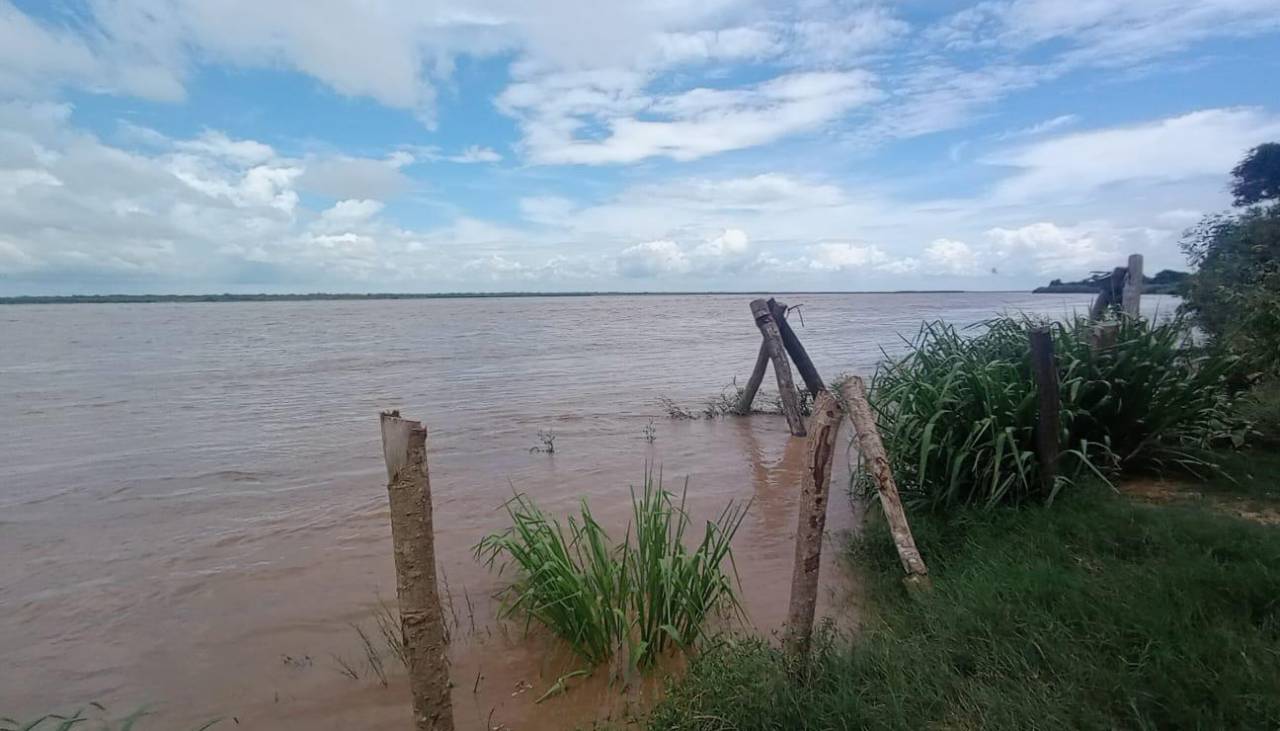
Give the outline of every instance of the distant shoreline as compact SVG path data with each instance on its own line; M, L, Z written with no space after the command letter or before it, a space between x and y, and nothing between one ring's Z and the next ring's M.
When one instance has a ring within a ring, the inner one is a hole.
M161 294L132 295L120 294L94 295L39 295L0 297L0 305L45 304L120 304L321 301L401 300L406 299L464 299L487 298L664 296L759 295L760 291L691 291L669 292L586 291L582 292L501 292L415 293L378 293L356 294L330 293L280 294L199 294L195 295ZM826 291L772 291L774 295L878 294L997 294L1026 293L1020 290L984 291L960 290Z

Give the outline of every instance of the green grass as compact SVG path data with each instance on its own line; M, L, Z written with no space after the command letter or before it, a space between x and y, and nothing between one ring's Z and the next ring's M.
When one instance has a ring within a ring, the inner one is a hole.
M1061 391L1059 479L1047 491L1042 485L1034 446L1037 417L1036 388L1030 365L1028 330L1034 323L1024 318L1006 316L983 323L981 332L966 333L942 322L924 324L907 355L882 366L874 377L870 396L905 500L940 511L964 505L993 506L1031 501L1050 502L1060 490L1081 478L1114 474L1122 470L1177 468L1210 471L1202 450L1217 442L1241 439L1244 431L1231 409L1226 378L1234 361L1205 356L1185 346L1189 326L1177 320L1159 324L1122 319L1114 346L1095 351L1090 345L1091 324L1084 317L1051 325Z
M670 648L688 648L703 637L705 623L714 613L738 608L733 583L724 571L724 563L733 564L730 543L745 514L745 508L730 503L715 521L707 521L699 541L690 549L692 520L685 509L685 492L678 498L663 489L660 478L647 471L640 494L632 490L633 517L622 542L614 544L593 516L585 499L580 504L579 515L567 518L567 527L541 510L527 495L517 494L505 505L512 522L511 529L485 537L476 548L476 555L492 567L514 567L517 576L505 592L504 615L522 615L545 625L591 665L604 664L625 648L629 667L645 668Z
M806 677L789 667L780 652L757 640L718 646L699 656L650 719L653 729L852 729L856 728L1111 729L1276 728L1280 723L1280 529L1248 523L1200 508L1139 506L1105 489L1082 488L1064 496L1054 506L913 515L913 527L935 581L932 593L908 596L900 584L900 569L885 530L877 525L854 558L867 569L871 615L857 640L826 635L819 643Z

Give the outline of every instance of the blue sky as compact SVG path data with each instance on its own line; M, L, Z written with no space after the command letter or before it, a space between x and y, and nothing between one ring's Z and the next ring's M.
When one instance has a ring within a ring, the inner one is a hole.
M1247 148L1280 137L1280 3L1275 0L1034 0L855 2L734 0L597 2L486 0L330 0L0 0L0 294L144 292L1019 289L1118 265L1132 251L1146 254L1148 270L1183 267L1178 235L1202 215L1228 206L1227 173Z

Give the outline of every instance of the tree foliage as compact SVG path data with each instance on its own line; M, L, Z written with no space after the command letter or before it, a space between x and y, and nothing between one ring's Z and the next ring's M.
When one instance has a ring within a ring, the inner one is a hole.
M1183 237L1182 246L1190 261L1199 268L1186 287L1183 308L1195 316L1199 325L1212 339L1215 345L1239 354L1252 375L1280 375L1280 202L1267 207L1257 206L1238 214L1217 214L1206 217Z
M1280 198L1280 143L1273 142L1260 145L1250 150L1245 157L1232 171L1233 182L1231 188L1235 206L1250 206L1269 200Z

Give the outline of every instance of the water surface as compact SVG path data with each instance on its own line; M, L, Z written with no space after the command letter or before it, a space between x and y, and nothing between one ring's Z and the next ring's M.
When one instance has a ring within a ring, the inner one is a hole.
M451 650L459 727L555 728L623 712L602 682L534 707L532 700L575 664L546 641L493 621L495 580L470 555L481 535L504 526L498 507L516 487L559 514L585 496L606 524L620 529L628 516L628 486L640 481L646 460L661 464L669 485L688 479L694 515L708 518L729 499L755 501L735 545L751 621L764 633L777 628L785 612L803 441L789 439L783 419L773 416L682 422L663 419L660 396L695 406L750 372L759 341L745 295L184 304L54 305L0 307L0 658L0 713L30 715L101 699L123 709L151 702L174 726L214 716L235 716L247 729L404 728L409 714L401 671L383 688L367 673L358 681L340 675L336 656L360 665L359 641L348 623L369 621L379 596L394 600L394 579L377 415L392 407L427 424L439 556L456 622ZM1088 306L1088 295L975 294L793 295L786 300L805 304L799 334L825 378L844 372L871 373L883 348L895 353L925 318L972 324L1006 308L1059 316ZM540 429L556 432L555 455L531 453ZM852 523L846 500L834 500L834 528ZM838 589L840 567L829 561L823 580ZM1147 297L1144 305L1172 309L1169 298ZM655 442L642 438L650 418L657 418ZM846 600L826 603L848 614Z

